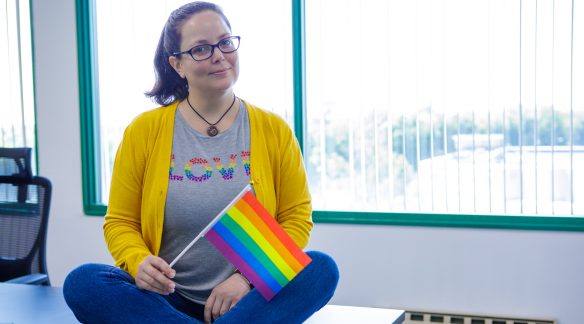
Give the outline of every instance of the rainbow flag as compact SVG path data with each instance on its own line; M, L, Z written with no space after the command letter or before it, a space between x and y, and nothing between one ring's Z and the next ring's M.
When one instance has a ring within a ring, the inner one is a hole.
M303 252L256 198L251 192L249 184L211 223L204 235L254 286L265 298L269 301L307 265L311 262L310 257Z

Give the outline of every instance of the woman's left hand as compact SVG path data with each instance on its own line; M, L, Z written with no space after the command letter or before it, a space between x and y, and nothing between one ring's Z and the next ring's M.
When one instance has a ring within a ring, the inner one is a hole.
M212 320L216 320L228 311L238 303L251 289L246 279L240 273L234 273L232 276L214 288L206 302L204 312L204 318L206 323L211 323Z

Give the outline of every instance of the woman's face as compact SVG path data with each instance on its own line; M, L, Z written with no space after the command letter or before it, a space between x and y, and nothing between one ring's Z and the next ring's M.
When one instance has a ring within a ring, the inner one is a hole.
M238 78L239 70L239 61L237 51L230 53L223 53L215 46L213 54L209 59L198 61L193 60L189 54L184 54L178 59L172 56L169 58L170 63L181 77L186 77L189 87L189 92L197 92L200 94L209 94L213 92L220 94L230 91ZM183 24L181 31L181 43L180 50L184 51L198 45L211 44L216 44L222 39L231 35L230 29L219 15L212 11L204 11L194 15Z

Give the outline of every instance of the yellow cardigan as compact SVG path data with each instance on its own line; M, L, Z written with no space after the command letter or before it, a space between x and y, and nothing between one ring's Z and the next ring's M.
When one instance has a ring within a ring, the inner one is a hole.
M162 237L164 214L168 184L175 115L178 102L140 114L126 129L115 159L108 207L103 227L106 243L117 265L135 277L140 264L147 255L158 255ZM250 125L250 162L251 168L250 181L253 185L257 197L300 247L306 247L313 224L311 219L312 207L302 156L296 139L285 121L273 113L265 111L246 102Z

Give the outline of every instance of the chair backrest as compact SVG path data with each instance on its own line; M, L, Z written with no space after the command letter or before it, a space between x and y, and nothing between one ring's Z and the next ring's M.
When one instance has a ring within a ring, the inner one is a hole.
M31 161L31 148L26 147L12 148L8 148L0 147L0 176L12 176L24 178L32 178ZM18 192L18 197L19 201L23 201L26 197L25 186L20 186Z
M0 176L12 175L24 177L32 177L31 162L31 155L32 149L27 147L11 148L0 147Z
M44 177L32 176L30 170L30 150L27 157L14 156L15 150L11 149L0 148L0 282L26 275L38 273L47 274L45 248L52 189L50 181ZM26 149L18 152L26 154Z

